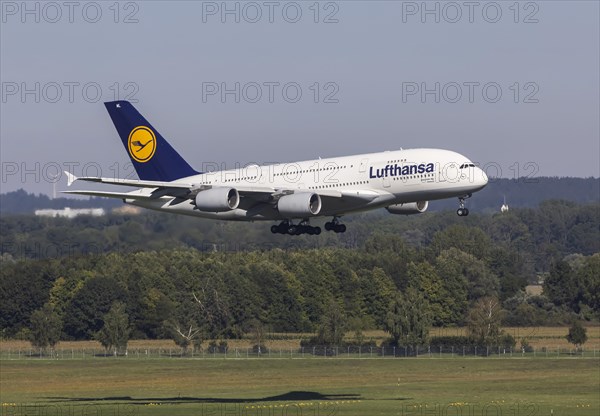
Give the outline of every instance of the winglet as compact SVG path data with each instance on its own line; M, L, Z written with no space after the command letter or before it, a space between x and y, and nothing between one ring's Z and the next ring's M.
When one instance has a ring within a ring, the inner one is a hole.
M64 171L67 177L67 186L69 187L79 178L73 174L67 171Z

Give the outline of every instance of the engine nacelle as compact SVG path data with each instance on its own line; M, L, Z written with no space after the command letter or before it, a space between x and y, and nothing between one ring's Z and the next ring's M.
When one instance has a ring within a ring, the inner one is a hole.
M220 212L229 211L237 208L240 201L239 193L235 188L217 187L218 188L213 188L202 191L197 194L194 201L196 208L202 211L213 212Z
M386 208L390 214L394 214L409 215L422 213L426 211L428 207L428 201L421 201L417 202L391 205Z
M277 207L281 215L287 218L302 218L310 216L318 215L322 206L321 198L317 193L298 193L286 195L279 199Z

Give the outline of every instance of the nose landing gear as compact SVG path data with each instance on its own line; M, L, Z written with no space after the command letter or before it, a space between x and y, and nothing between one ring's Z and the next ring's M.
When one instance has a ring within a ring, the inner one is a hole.
M468 194L458 198L459 200L459 207L457 211L457 215L460 216L467 216L469 215L469 211L465 206L465 199L471 198L472 194Z

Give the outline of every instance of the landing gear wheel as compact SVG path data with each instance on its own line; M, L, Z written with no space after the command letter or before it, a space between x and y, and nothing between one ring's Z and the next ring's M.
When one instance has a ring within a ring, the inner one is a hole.
M339 221L338 217L334 217L332 221L328 222L326 222L324 226L326 231L333 231L336 233L343 233L346 231L346 227L344 224L340 224Z
M316 227L310 226L308 220L304 220L299 223L295 225L289 220L284 220L280 224L271 226L271 232L275 234L300 235L304 234L313 235L319 235L321 232L321 227ZM335 227L332 224L331 227Z
M465 199L471 198L471 194L467 194L469 195L462 196L458 198L459 200L459 207L457 211L457 215L460 216L466 216L469 214L469 210L465 207Z

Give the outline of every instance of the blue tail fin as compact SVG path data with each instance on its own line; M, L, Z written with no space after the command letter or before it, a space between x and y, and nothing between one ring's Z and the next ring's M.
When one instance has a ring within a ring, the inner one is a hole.
M106 108L130 157L132 163L138 175L141 180L170 181L198 174L170 145L150 123L127 101L114 101L105 103Z

